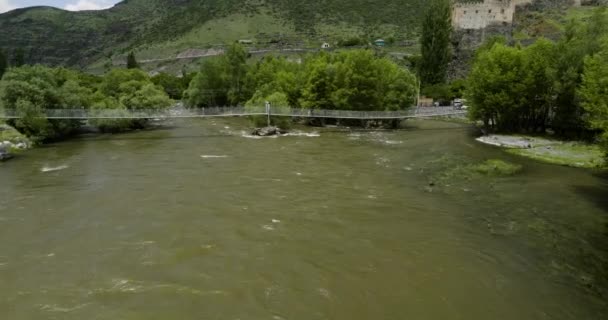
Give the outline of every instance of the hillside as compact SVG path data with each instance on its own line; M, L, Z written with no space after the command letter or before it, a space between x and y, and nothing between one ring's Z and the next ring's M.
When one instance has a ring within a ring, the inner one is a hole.
M126 0L106 11L70 12L48 7L36 7L17 10L0 15L0 46L10 53L21 47L25 52L27 62L57 65L85 66L124 53L126 49L139 49L145 53L146 48L163 51L179 50L192 47L204 48L245 38L252 39L258 43L280 43L284 45L293 45L365 35L371 37L377 36L406 39L417 33L419 19L425 6L425 0L386 0L381 3L371 0L316 0L306 1L284 0Z

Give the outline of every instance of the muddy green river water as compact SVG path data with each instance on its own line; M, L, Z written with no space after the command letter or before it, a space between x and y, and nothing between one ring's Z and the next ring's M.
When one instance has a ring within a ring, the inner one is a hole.
M442 319L608 319L608 189L606 177L596 172L533 162L475 142L471 128L458 124L428 121L409 123L407 129L398 131L357 131L305 128L288 137L255 139L243 133L249 124L238 119L176 121L159 129L119 135L91 135L31 150L0 166L0 319L244 319ZM488 159L500 159L524 166L522 172L511 176L466 175L456 169Z

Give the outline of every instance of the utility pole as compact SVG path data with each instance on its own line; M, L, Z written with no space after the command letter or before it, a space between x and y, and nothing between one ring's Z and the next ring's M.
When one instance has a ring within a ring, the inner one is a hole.
M420 102L419 104L420 99L421 83L420 79L418 77L417 81L418 79L417 94L416 103L416 107L419 108L420 106Z
M267 127L270 127L271 124L270 119L270 109L271 105L269 101L266 101L265 104L266 108L267 120Z

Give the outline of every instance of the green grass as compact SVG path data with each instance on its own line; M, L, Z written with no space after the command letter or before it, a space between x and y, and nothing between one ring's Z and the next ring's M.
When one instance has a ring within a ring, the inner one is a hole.
M24 142L27 141L27 138L21 134L16 130L14 128L10 127L0 124L0 142L7 141L14 143Z
M254 41L254 45L264 46L269 39L263 35L279 38L279 34L293 38L296 34L293 24L287 21L280 20L267 13L263 13L252 15L247 15L239 13L216 19L207 22L189 31L183 35L175 39L151 45L142 46L136 52L139 59L169 58L175 56L185 50L193 48L203 49L220 45L226 45L233 42L246 39Z
M517 173L523 169L521 165L509 163L505 161L496 159L491 159L482 163L470 166L469 169L474 171L485 175L502 176L508 176L513 175Z
M597 8L593 6L585 6L581 7L574 7L540 11L536 11L521 13L519 18L519 22L513 36L514 40L527 40L533 38L543 37L555 39L559 37L564 32L566 24L571 20L578 20L583 21L589 18Z
M527 149L508 149L507 152L544 162L553 164L576 167L587 168L599 168L605 165L604 153L599 146L580 142L565 142L561 143L554 143L547 145L534 147Z
M499 144L509 153L548 163L567 166L586 168L599 168L606 165L604 152L599 144L592 144L580 141L562 141L550 136L535 136L519 134L511 134L509 135L492 135L485 141L479 140L479 141L492 144Z
M88 66L99 71L111 56L118 59L128 51L135 50L143 59L175 56L180 50L203 47L230 42L245 38L254 40L259 43L274 38L278 34L283 34L289 44L303 43L316 47L327 38L334 39L353 34L365 34L369 36L407 38L416 33L419 28L420 16L427 4L426 0L387 0L380 4L362 0L315 0L307 1L285 0L129 0L120 3L110 10L86 12L70 12L49 8L32 8L18 10L0 15L0 46L10 53L17 48L24 48L28 63L43 63L53 65Z
M450 186L461 185L465 185L470 181L485 179L497 179L512 176L520 172L524 168L520 165L497 159L491 159L481 162L473 162L469 159L463 159L456 157L447 157L442 159L438 159L434 164L444 168L438 171L433 177L433 181L440 185Z
M566 14L563 18L562 20L564 21L568 21L573 19L576 20L585 20L589 18L597 8L595 7L585 6L581 6L583 7L574 7L567 10Z

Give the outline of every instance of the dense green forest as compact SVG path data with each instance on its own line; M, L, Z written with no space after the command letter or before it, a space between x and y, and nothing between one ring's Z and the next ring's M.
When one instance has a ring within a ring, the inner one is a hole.
M606 66L608 51L608 11L601 7L586 23L574 20L567 26L566 34L558 41L540 40L527 47L519 45L509 46L499 39L493 39L478 51L468 82L467 94L471 104L470 118L482 121L486 127L497 131L510 132L544 133L548 128L563 138L586 138L599 137L604 145L608 145L608 89L608 70Z

